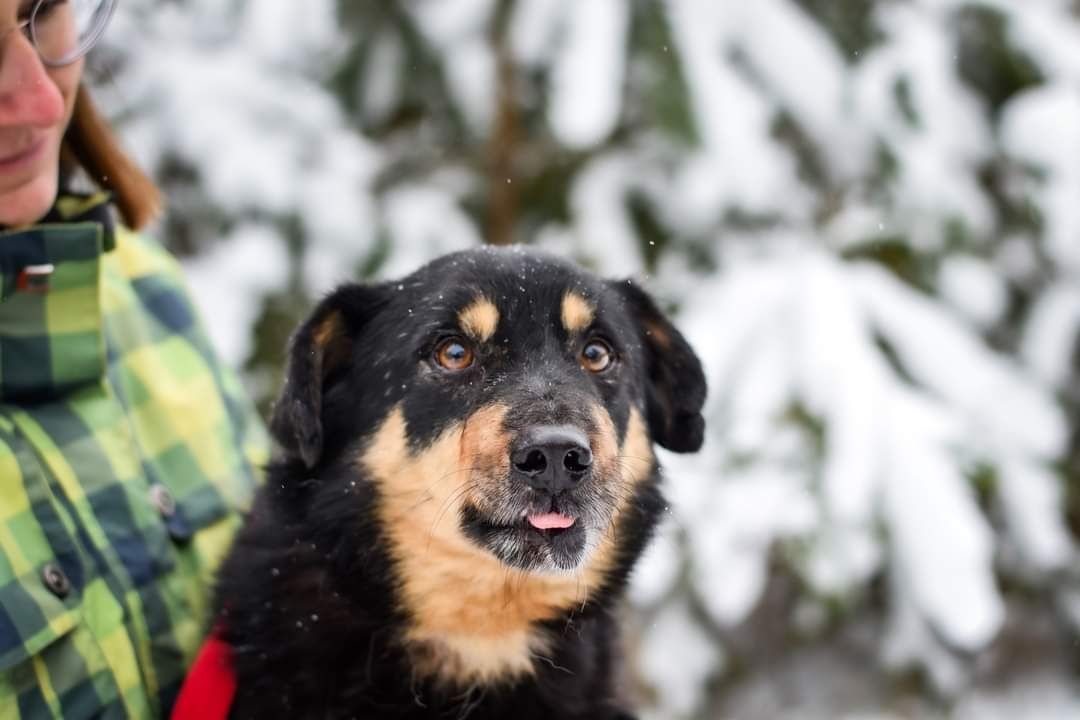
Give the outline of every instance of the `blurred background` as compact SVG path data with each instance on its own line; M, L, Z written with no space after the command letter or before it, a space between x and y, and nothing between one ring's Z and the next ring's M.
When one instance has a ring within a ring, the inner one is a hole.
M1064 0L124 0L88 71L128 146L165 189L170 210L154 233L182 259L211 335L265 411L280 382L285 338L313 301L343 279L400 276L441 253L487 242L540 245L609 275L641 277L698 348L709 376L708 441L696 457L665 456L670 516L633 580L626 647L636 689L651 718L1080 718L1080 201L1080 1Z

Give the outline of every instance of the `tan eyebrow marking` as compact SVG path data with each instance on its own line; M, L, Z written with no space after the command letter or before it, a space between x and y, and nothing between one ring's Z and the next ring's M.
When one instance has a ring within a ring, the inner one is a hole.
M458 318L460 326L465 333L474 339L484 343L494 335L500 317L498 309L490 300L481 296L458 313Z
M592 323L595 314L594 307L581 295L570 290L562 297L561 316L564 327L570 332L576 332L585 329Z

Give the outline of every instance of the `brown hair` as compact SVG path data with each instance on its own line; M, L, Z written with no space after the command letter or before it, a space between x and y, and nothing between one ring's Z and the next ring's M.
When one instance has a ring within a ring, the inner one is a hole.
M61 174L67 176L78 167L82 169L96 185L112 193L117 207L125 224L134 229L142 228L156 217L161 210L162 200L160 192L152 180L128 157L110 126L93 102L85 85L79 84L71 121L65 135Z

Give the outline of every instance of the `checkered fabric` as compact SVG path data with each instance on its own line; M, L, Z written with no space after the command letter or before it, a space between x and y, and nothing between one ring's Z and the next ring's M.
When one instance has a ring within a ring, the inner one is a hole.
M184 675L207 631L208 584L249 501L269 443L234 375L215 358L182 283L178 264L153 242L113 225L106 197L91 198L63 198L45 222L30 229L0 233L0 718L161 717L169 712Z

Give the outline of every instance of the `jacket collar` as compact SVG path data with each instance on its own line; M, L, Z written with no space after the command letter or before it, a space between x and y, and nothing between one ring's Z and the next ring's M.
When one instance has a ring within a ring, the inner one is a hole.
M107 194L86 197L68 196L60 198L48 216L35 226L0 232L0 402L33 402L55 399L91 383L99 382L105 371L105 348L101 300L101 257L115 246L114 227Z
M115 245L114 222L110 207L110 195L103 192L88 196L74 195L61 196L47 215L38 223L29 227L11 230L0 230L0 302L4 301L34 277L34 271L40 272L49 266L72 260L89 260L113 249ZM29 278L25 271L29 268L31 272Z

